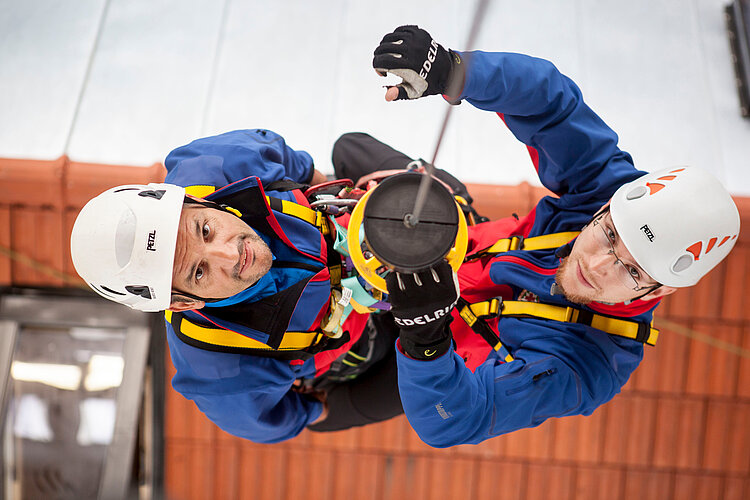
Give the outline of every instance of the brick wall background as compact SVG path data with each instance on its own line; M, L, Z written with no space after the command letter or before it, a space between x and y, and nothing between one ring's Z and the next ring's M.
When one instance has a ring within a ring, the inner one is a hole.
M167 359L166 456L166 491L170 499L382 499L481 498L567 500L582 498L609 499L742 499L750 497L750 299L748 292L750 234L745 230L730 257L698 285L665 298L655 321L662 331L657 348L647 348L644 361L619 396L590 416L550 420L538 427L495 438L480 445L437 450L420 443L403 416L381 424L329 434L304 433L289 442L262 446L226 435L203 417L194 406L169 388L172 366ZM0 286L80 286L70 262L68 239L75 216L88 199L111 186L132 182L156 182L164 178L162 165L140 168L75 163L63 157L51 162L0 159ZM527 212L546 191L524 184L517 186L469 185L479 212L494 218ZM737 198L744 228L750 226L750 198Z

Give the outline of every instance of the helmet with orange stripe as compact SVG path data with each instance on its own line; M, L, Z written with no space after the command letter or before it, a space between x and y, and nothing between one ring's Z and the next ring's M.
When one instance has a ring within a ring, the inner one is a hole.
M740 220L737 207L729 194L716 177L696 167L681 167L662 170L648 174L620 187L613 196L610 206L612 220L623 243L639 265L655 280L664 285L672 287L691 287L727 256L737 240L740 227Z

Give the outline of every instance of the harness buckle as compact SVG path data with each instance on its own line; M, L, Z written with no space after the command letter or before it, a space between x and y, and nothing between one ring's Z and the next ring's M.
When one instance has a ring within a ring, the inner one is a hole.
M510 242L508 250L518 250L522 249L524 241L524 236L519 235L517 236L513 236L510 238Z
M471 304L467 303L464 305L459 307L459 315L470 327L474 325L478 319L471 309Z
M567 307L566 307L563 321L566 322L576 322L577 316L577 309L569 306Z
M489 305L488 310L489 308L489 313L488 318L495 318L501 316L503 307L503 301L502 297L496 297L491 299Z
M642 343L646 343L649 339L651 331L650 324L639 322L638 324L636 336L635 340Z

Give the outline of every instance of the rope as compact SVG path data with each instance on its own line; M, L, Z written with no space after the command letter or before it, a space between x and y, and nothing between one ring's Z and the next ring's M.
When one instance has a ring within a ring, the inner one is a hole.
M10 258L10 259L23 264L41 273L54 278L62 280L65 283L80 288L89 289L86 285L81 282L80 278L61 272L54 268L7 247L3 245L0 245L0 255Z
M416 197L414 208L411 214L407 214L405 221L408 227L414 228L418 223L421 213L425 203L432 176L434 173L434 166L454 105L448 105L444 117L438 137L431 163L426 165L426 170L421 180ZM467 42L462 49L468 52L472 47L480 29L489 0L479 0L474 15Z
M699 332L669 320L658 318L654 321L659 329L667 329L688 338L699 341L716 348L724 350L741 357L750 358L750 350L744 348L729 342L723 341L706 334Z

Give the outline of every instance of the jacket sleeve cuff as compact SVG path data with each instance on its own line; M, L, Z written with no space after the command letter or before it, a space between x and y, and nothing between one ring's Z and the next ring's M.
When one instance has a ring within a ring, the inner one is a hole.
M465 84L467 67L466 69L467 59L463 54L450 50L449 54L452 60L452 68L450 78L446 87L446 91L443 97L449 104L456 105L461 104L461 97Z
M313 401L313 407L309 414L308 421L307 425L311 425L315 423L319 419L323 412L324 406L322 402L318 401Z
M416 362L428 361L431 362L435 360L446 356L444 355L453 351L452 347L453 347L452 337L448 337L446 340L447 342L447 346L443 348L437 348L433 347L429 350L436 350L434 357L429 357L429 355L424 357L417 357L408 353L403 347L401 343L401 339L399 337L396 342L397 350L403 355L407 358Z
M315 169L315 165L311 162L310 166L309 167L309 171L305 179L301 180L300 183L310 185L314 176Z

